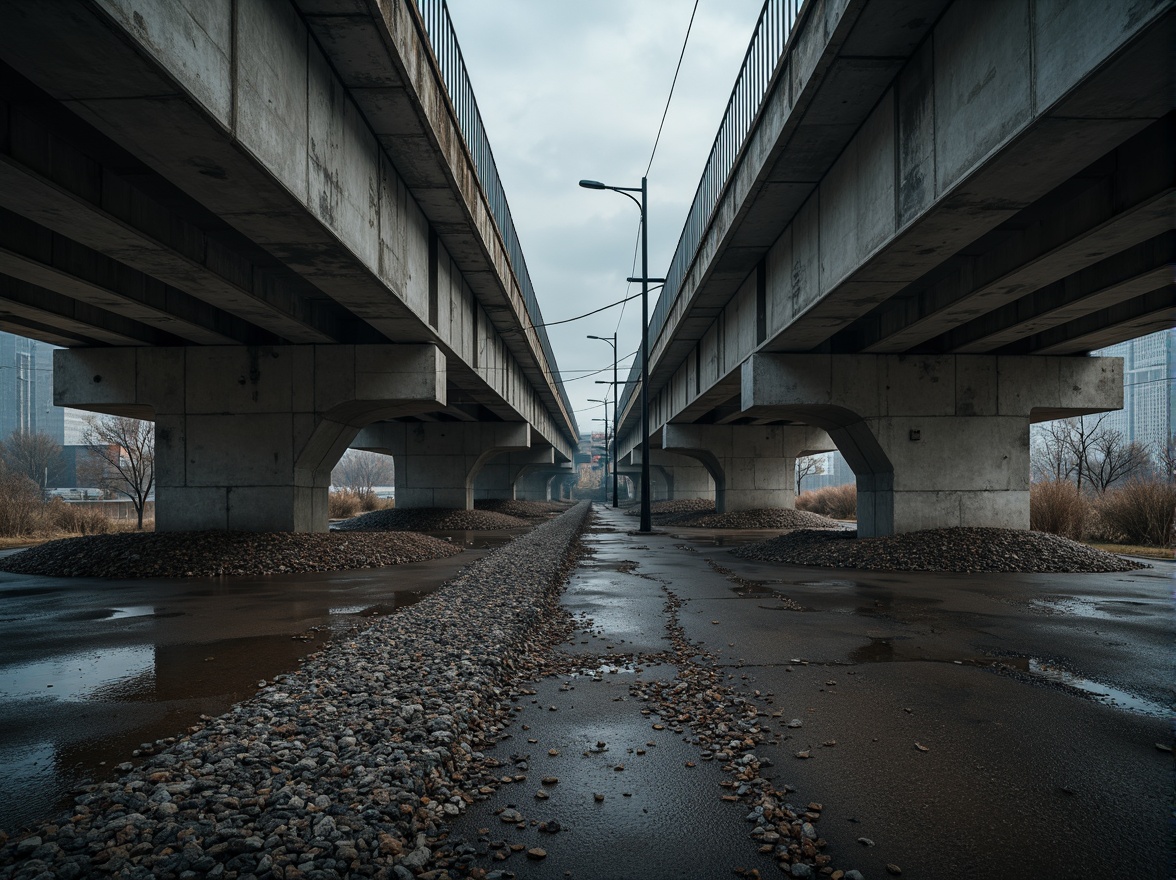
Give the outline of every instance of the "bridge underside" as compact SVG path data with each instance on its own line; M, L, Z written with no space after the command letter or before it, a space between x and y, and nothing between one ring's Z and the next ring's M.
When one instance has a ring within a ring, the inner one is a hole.
M825 429L858 475L860 531L865 535L949 525L1028 526L1028 424L1122 407L1121 364L1089 361L1087 352L1176 324L1172 266L1176 259L1176 114L1172 109L1171 45L1176 34L1176 10L1161 1L1128 8L1100 3L1038 4L1036 19L1019 0L924 0L903 4L816 1L808 6L765 105L654 343L650 385L653 442L707 425L754 433L768 427L811 425ZM638 445L636 393L621 414L622 451ZM1037 383L1030 405L1008 395ZM709 443L699 440L688 454L707 455Z

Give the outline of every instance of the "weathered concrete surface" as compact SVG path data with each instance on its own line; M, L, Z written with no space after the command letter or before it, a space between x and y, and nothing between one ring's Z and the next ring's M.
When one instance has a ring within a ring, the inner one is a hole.
M446 403L446 360L433 345L220 347L74 349L54 353L55 404L156 421L156 528L162 531L221 529L256 531L326 531L330 472L361 427L374 421L430 411Z
M716 511L720 513L761 508L795 508L795 459L800 456L832 451L836 448L832 439L822 429L805 426L770 426L668 425L663 428L661 442L663 448L701 461L713 479Z
M857 476L859 534L864 537L950 526L992 526L1023 529L1029 526L1029 423L1122 408L1122 360L1117 358L837 355L754 355L744 364L741 408L746 415L800 420L826 429Z
M353 448L391 455L395 462L396 501L398 508L433 507L473 509L475 479L486 463L496 456L511 452L524 452L530 449L530 427L523 423L396 423L386 422L363 429L350 444Z
M554 468L558 460L554 448L539 446L522 451L512 451L497 455L487 461L475 477L474 484L474 499L513 499L518 497L517 493L520 482L528 472Z
M701 498L713 500L715 496L715 482L707 468L694 457L677 453L668 449L651 447L650 458L652 466L651 475L656 473L663 486L666 499ZM641 452L639 447L622 456L618 473L634 474L635 481L640 474Z
M667 424L718 423L739 415L739 369L752 353L1078 354L1171 326L1175 319L1169 266L1176 255L1172 224L1176 179L1171 53L1176 11L1168 0L1138 3L914 0L895 4L828 0L807 4L732 176L728 179L679 290L653 343L649 392L653 431ZM639 443L636 394L620 412L621 451Z
M731 557L700 530L634 535L624 513L595 505L599 530L584 536L590 554L570 582L564 605L594 622L562 650L623 657L659 650L659 595L665 586L685 601L679 616L688 637L719 657L728 683L763 707L778 744L756 748L776 786L793 785L793 804L823 803L818 829L836 866L881 879L892 862L911 878L1064 877L1119 874L1163 880L1167 875L1171 756L1153 745L1170 742L1172 620L1167 607L1173 563L1126 575L952 575L872 573L762 565ZM737 866L778 876L774 863L759 861L743 804L722 804L715 766L698 760L698 748L651 728L642 703L625 697L630 671L613 674L539 680L531 700L521 700L514 735L499 750L530 756L527 783L505 786L459 821L457 831L473 841L479 827L490 827L492 837L546 848L547 860L501 865L532 880L563 877L726 876ZM1096 690L1119 689L1149 715L1088 698L1037 673L994 674L993 661L1024 669L1032 663L1060 663ZM510 802L529 818L560 821L565 831L553 836L503 825L491 811ZM542 803L533 797L539 778L550 773L561 780ZM581 755L599 739L610 747L604 755ZM667 675L665 668L643 666L642 678ZM629 751L655 741L640 758ZM792 757L806 748L810 761Z

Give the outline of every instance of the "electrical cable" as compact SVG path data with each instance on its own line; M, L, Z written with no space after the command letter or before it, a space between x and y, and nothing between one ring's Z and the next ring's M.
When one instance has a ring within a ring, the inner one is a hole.
M646 172L646 177L648 177L659 142L678 77L697 10L699 0L695 0L694 6L692 11L671 85L655 141Z
M637 298L641 294L635 294L624 299L609 304L587 313L575 317L554 321L531 325L532 328L548 327L575 321L623 304L632 299Z

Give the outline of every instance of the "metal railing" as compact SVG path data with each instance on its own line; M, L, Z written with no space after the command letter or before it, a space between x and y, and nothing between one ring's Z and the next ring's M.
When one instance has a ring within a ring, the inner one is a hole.
M558 368L544 322L504 190L470 81L468 73L445 0L407 0L416 6L462 135L524 299L525 308L538 336L541 348L554 378L559 396L574 427L573 408L558 373Z
M666 280L652 313L649 329L651 349L665 325L712 220L714 212L731 179L788 46L789 40L805 0L766 0L742 63L669 268L665 275ZM640 379L640 358L630 372L620 407L622 413L630 401Z

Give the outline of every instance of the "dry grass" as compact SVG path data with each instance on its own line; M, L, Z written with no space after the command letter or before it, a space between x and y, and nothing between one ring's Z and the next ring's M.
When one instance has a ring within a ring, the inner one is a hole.
M1151 546L1090 542L1086 542L1091 546L1103 551L1119 555L1144 557L1149 558L1171 560L1176 559L1176 549Z
M1176 485L1156 480L1132 479L1121 487L1107 492L1093 503L1092 537L1108 542L1164 548L1174 546L1176 519Z
M832 519L847 520L856 520L856 509L857 501L856 484L849 483L838 486L826 487L801 493L796 499L795 506L799 510L815 513Z
M1047 481L1032 484L1030 488L1030 528L1035 531L1045 532L1080 541L1085 536L1090 515L1088 500L1081 495L1074 484L1067 481Z
M381 498L372 493L359 493L349 489L343 489L330 492L328 500L328 518L333 519L347 519L362 513L394 508L394 500Z
M70 504L58 498L43 500L38 487L28 479L8 472L0 475L0 537L6 546L21 546L57 538L84 535L103 534L134 529L135 521L119 521L108 517L104 511L87 506Z

